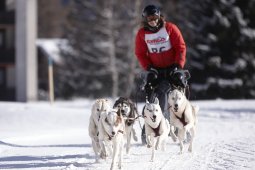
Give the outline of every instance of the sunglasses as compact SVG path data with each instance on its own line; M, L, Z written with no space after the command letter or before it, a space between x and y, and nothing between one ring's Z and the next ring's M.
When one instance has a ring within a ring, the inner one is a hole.
M159 16L157 15L151 15L153 16L149 16L146 18L147 22L155 21L159 19Z

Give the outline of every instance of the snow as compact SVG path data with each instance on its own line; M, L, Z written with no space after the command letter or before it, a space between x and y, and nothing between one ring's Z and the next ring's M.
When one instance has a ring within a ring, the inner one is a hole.
M243 85L243 83L242 79L237 78L233 79L225 79L219 78L209 77L207 80L209 84L213 84L217 83L220 87L224 88L229 87L234 88L239 87ZM208 86L206 85L203 86L208 88ZM206 88L201 88L204 89Z
M104 170L110 168L111 159L101 160L100 163L95 163L93 151L91 147L91 142L88 133L88 124L91 106L93 101L84 99L69 101L57 101L53 106L46 102L22 103L0 102L0 169L31 170L89 170ZM198 120L197 135L194 142L194 153L187 153L187 144L183 155L178 155L179 146L169 138L165 152L156 150L155 161L150 163L151 150L141 144L140 138L138 142L132 141L130 155L124 154L123 165L123 170L140 169L168 170L181 169L197 170L212 169L229 169L233 170L246 169L254 169L255 163L255 100L215 100L211 101L192 101L192 103L198 105L201 109L199 113ZM141 131L138 121L135 126L139 136ZM137 108L141 111L143 104L139 103ZM143 123L142 117L140 120Z

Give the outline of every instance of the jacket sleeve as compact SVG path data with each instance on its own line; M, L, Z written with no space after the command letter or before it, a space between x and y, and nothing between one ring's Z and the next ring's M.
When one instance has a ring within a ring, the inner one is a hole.
M173 24L171 25L170 38L172 46L173 47L175 51L175 55L174 59L176 64L178 64L183 68L185 64L186 60L186 45L183 38L181 33L177 26Z
M146 43L144 39L144 35L141 30L139 30L136 36L135 47L135 54L140 64L144 70L147 70L148 68L151 64L151 62L148 56L148 49Z

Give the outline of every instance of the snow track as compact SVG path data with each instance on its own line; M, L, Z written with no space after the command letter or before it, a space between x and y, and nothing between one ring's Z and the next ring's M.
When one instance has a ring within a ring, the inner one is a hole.
M95 163L95 158L91 146L91 142L88 133L88 119L90 112L91 101L80 101L78 102L59 102L54 106L50 106L45 103L34 103L30 104L12 103L0 103L0 169L12 170L85 170L103 170L110 169L111 159L101 160L100 163ZM135 142L133 140L129 156L124 153L123 166L123 170L132 170L136 169L149 170L198 170L213 169L222 170L229 169L233 170L254 169L255 163L255 100L247 100L243 101L206 101L194 102L202 108L199 113L198 120L197 135L194 141L194 152L190 154L186 143L183 154L179 154L179 147L178 143L174 143L170 137L167 143L165 152L159 150L155 152L155 161L150 163L151 151L146 146L140 145L141 141ZM135 125L138 137L142 133L138 121ZM143 105L139 105L140 110Z

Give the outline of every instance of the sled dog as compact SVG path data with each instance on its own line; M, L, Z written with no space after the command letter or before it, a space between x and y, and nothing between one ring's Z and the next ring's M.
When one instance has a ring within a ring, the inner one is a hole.
M125 130L125 121L121 113L120 114L120 110L112 109L107 113L102 115L100 119L99 128L99 140L100 146L105 156L107 155L107 149L109 150L112 155L112 157L111 170L115 168L117 161L118 163L118 167L121 168L122 158L122 150L124 146L123 145ZM108 145L106 144L108 141Z
M133 127L135 120L135 118L138 114L137 110L134 103L130 99L122 97L119 97L115 102L113 106L113 108L118 109L124 118L125 120L125 131L127 140L126 149L126 153L128 154L130 149L131 139L131 138L133 134L133 138L136 142L138 140L135 129Z
M170 131L170 125L168 120L164 117L159 104L159 101L156 97L154 103L149 103L147 100L143 110L143 114L145 122L145 130L147 145L148 148L152 148L152 152L151 161L154 161L155 149L158 150L161 146L162 151L164 151L167 138Z
M95 158L97 163L98 162L100 151L101 151L100 148L98 136L99 135L98 126L100 118L102 114L107 112L110 108L110 104L109 100L105 99L97 99L92 106L91 114L90 117L89 122L89 126L88 131L89 129L89 135L92 141L92 146L95 153L96 158Z
M191 105L190 101L186 98L185 93L183 90L177 89L172 90L168 95L168 101L170 106L169 110L170 114L170 124L171 128L170 133L173 140L176 141L178 135L178 139L180 143L180 153L183 153L183 141L185 140L186 136L186 132L190 133L191 138L189 142L190 144L188 150L190 152L192 152L193 146L193 140L195 136L196 130L197 118L197 114L199 110L199 108L200 107ZM178 132L177 137L175 134L173 129L177 128Z

